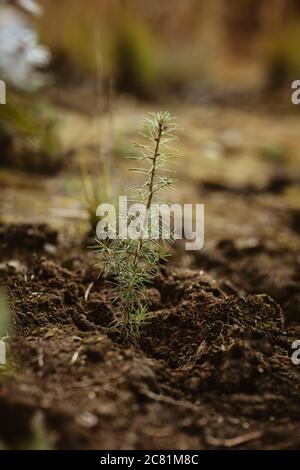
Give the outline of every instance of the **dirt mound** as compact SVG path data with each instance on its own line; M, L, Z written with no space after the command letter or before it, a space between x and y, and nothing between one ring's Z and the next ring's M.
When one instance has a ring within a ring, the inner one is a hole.
M260 293L265 293L274 298L283 309L284 321L287 326L291 324L299 324L300 287L299 278L300 267L297 247L282 245L268 239L247 238L249 239L221 239L212 247L196 255L194 266L202 266L217 277L229 279L235 285L239 291L255 294Z
M45 224L12 224L8 225L4 224L0 224L0 257L6 259L17 254L23 254L31 257L35 254L39 254L43 253L54 254L56 253L56 246L58 242L58 232Z
M55 448L133 448L137 449L162 448L192 449L237 447L248 448L297 448L300 440L298 421L300 417L299 392L300 369L293 365L290 359L290 347L295 335L284 330L284 313L276 302L266 295L238 295L234 286L229 289L227 281L221 277L216 280L202 270L165 269L149 293L152 301L153 319L142 329L140 342L136 346L119 344L106 329L112 317L108 294L111 286L89 266L83 264L75 269L64 268L61 264L42 257L33 266L24 264L22 271L11 266L1 266L0 284L9 288L15 333L9 341L12 370L7 373L0 390L0 411L11 422L10 427L19 429L18 435L11 433L2 419L0 425L0 439L6 447L20 447L26 436L28 449L41 437Z

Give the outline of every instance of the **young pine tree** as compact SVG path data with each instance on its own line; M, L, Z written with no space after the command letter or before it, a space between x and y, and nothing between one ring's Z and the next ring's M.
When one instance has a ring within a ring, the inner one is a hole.
M117 232L116 238L108 241L96 239L97 243L96 251L100 258L99 263L103 274L113 279L114 287L111 293L114 319L113 325L120 333L124 339L135 340L139 333L140 326L149 319L147 288L159 273L162 261L167 257L166 242L173 243L173 235L165 230L159 222L154 228L159 235L154 239L150 237L153 232L153 224L152 211L153 203L165 202L162 197L162 191L167 188L173 188L174 179L169 178L170 166L181 155L169 146L178 138L174 134L177 129L174 119L168 112L150 113L150 116L144 120L143 131L139 134L143 137L144 143L133 143L138 150L138 156L130 158L143 163L143 166L130 170L142 175L144 179L141 185L133 187L129 191L132 196L130 201L144 204L146 211L140 230L140 235L137 239L125 238ZM128 226L133 220L129 215L126 221Z

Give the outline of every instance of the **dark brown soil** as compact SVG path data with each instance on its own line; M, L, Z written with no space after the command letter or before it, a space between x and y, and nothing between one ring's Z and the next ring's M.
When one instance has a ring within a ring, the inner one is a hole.
M12 309L14 331L9 340L11 369L1 376L0 399L0 440L4 448L29 448L42 441L40 445L62 449L205 449L209 448L294 449L300 446L300 411L299 392L300 366L294 366L290 359L292 341L299 338L299 287L297 279L297 259L292 264L292 272L282 279L274 269L264 276L264 262L275 255L264 242L242 244L237 241L223 239L214 250L209 250L193 261L194 269L170 268L164 270L150 292L153 318L143 329L137 345L123 345L106 329L111 320L110 304L107 297L110 287L87 262L71 253L50 260L44 244L57 245L57 236L45 226L16 228L2 226L0 236L0 244L10 243L3 255L9 263L0 264L0 285L7 286ZM30 260L21 252L32 253L32 236L39 242L39 248ZM293 254L285 252L280 256L284 260ZM258 262L261 270L254 269Z

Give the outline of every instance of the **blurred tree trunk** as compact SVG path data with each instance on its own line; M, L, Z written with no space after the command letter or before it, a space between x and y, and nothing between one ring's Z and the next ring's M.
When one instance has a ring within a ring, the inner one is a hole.
M261 38L261 34L266 34L273 33L285 27L286 28L290 22L300 19L300 4L299 0L223 0L223 7L226 35L232 48L235 52L242 53L249 52L252 46Z
M206 71L209 75L214 73L214 67L225 52L224 37L224 0L209 0L211 1L201 0L201 31L200 35L202 44L202 48L204 52L206 65Z
M297 7L299 8L299 0L272 0L272 5L270 8L270 0L264 0L262 3L262 8L261 21L264 32L268 33L272 33L282 28L289 19L291 19L296 11Z

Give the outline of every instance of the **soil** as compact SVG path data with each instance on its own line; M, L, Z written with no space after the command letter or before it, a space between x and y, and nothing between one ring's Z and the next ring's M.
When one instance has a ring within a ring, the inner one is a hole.
M272 277L274 293L277 287L277 299L287 303L285 310L267 294L252 294L248 286L253 285L254 274L246 271L244 265L251 251L258 257L267 252L264 246L239 246L227 240L219 244L219 253L240 265L240 287L223 274L215 278L202 269L165 268L150 291L153 317L143 330L136 345L123 345L107 328L112 318L108 298L110 283L98 276L96 269L77 254L50 260L43 250L46 241L56 243L57 235L45 225L33 226L1 226L1 242L10 239L3 256L23 261L3 263L0 268L0 283L7 287L13 315L14 332L10 340L11 369L2 378L0 394L0 433L2 446L10 448L30 447L42 435L48 444L59 449L130 449L285 448L292 449L300 446L299 369L290 360L292 340L297 339L298 285L289 282L283 287ZM225 263L208 257L205 263L208 270L212 265L223 271ZM33 251L30 240L41 241ZM30 248L31 260L24 254ZM24 241L20 249L19 237ZM228 261L227 270L233 266Z
M78 165L75 158L72 166L54 179L45 179L41 187L29 188L18 175L6 180L6 191L0 190L2 200L0 234L0 286L5 286L11 308L13 328L7 341L9 366L0 370L0 448L115 449L296 449L300 447L300 368L291 361L293 341L300 339L300 216L297 150L300 144L298 117L259 116L234 110L210 109L181 111L187 131L182 140L187 158L183 166L176 195L182 202L205 202L205 248L199 252L187 253L179 242L170 261L150 290L152 318L143 328L136 344L122 344L108 328L112 318L109 299L110 283L98 275L94 256L83 244L86 232L78 230L85 221L78 220ZM93 144L90 121L71 115L67 134L72 142L75 132L82 137L81 148ZM288 142L284 164L260 156L261 146L274 142L282 148ZM129 110L125 107L117 118L128 126L126 143L145 109ZM227 127L242 132L242 142L220 142ZM198 159L199 148L204 152L216 151L213 159ZM66 220L57 209L65 208ZM117 160L119 171L125 164Z

